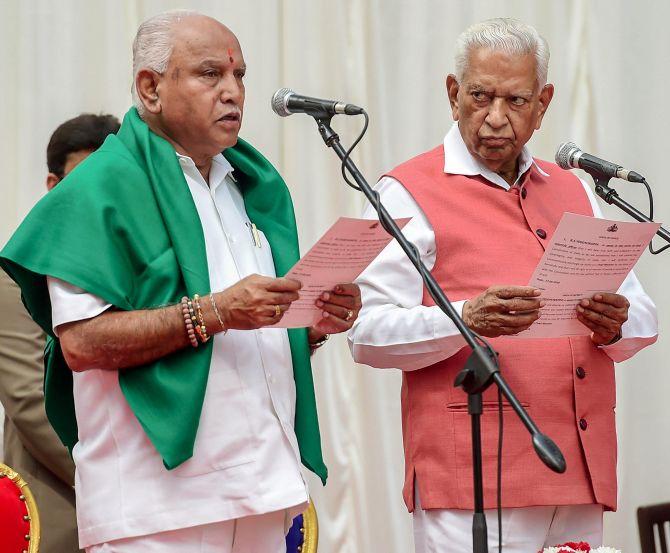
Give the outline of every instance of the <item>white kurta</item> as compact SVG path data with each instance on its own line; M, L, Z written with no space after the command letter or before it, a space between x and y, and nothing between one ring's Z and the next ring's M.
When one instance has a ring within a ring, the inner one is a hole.
M211 366L193 457L175 469L166 471L161 459L129 407L119 387L117 370L91 370L74 373L74 398L80 438L73 452L76 468L77 513L81 546L287 509L289 518L303 510L309 494L301 473L298 447L293 425L295 410L295 388L287 330L266 328L253 331L232 330L214 336ZM255 247L241 194L235 184L230 163L221 155L214 157L208 186L190 158L178 156L204 231L211 289L221 291L253 273L275 276L272 251L261 232L262 247ZM103 300L56 279L48 278L54 326L96 316L109 307Z
M416 270L397 243L391 242L357 280L361 290L363 307L349 335L349 344L356 362L380 368L420 369L456 354L466 344L453 322L436 306L423 306L423 282ZM654 340L657 334L657 318L654 304L644 291L635 275L631 271L618 291L630 301L629 320L622 326L622 339L612 345L601 347L613 361L623 361ZM429 270L434 267L436 250L433 228L421 209L401 183L390 177L384 177L374 186L388 211L394 218L411 217L403 232L408 239L416 245L422 260ZM480 175L493 184L507 189L511 186L500 176L484 167L469 152L455 123L444 138L445 160L444 173L463 175ZM525 146L520 156L517 182L535 161ZM596 198L586 183L582 182L596 218L604 217ZM363 218L376 219L378 215L369 203L363 213ZM458 313L462 314L464 300L451 302ZM508 283L491 282L492 285Z

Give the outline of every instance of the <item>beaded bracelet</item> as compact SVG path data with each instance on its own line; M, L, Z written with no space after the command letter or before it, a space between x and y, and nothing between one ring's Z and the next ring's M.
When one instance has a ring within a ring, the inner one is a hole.
M195 309L196 317L196 322L195 331L201 343L205 343L211 338L207 333L206 327L205 325L200 302L200 296L196 293L193 298L192 303Z
M193 319L191 315L192 311L191 303L188 297L184 296L181 300L182 312L188 337L192 347L197 348L199 344L196 336Z
M194 328L194 332L196 332L196 337L197 335L197 330L198 324L195 310L192 299L187 297L187 305L189 310L189 314L193 324Z

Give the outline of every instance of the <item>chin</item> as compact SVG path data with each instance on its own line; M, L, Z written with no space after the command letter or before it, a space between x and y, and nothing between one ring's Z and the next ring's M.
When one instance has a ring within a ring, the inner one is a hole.
M222 139L216 140L215 142L217 145L217 154L224 150L228 148L232 147L236 145L238 141L238 137L237 134L233 136L228 136Z
M226 142L226 143L221 150L224 150L228 148L234 147L238 142L238 137L236 136L233 140Z
M496 163L498 164L505 161L509 158L509 154L502 152L498 152L484 151L479 156L484 164L492 163Z
M512 149L503 146L499 148L494 148L484 147L480 149L479 154L481 158L485 160L496 161L504 161L510 158L510 157L514 157L514 153Z

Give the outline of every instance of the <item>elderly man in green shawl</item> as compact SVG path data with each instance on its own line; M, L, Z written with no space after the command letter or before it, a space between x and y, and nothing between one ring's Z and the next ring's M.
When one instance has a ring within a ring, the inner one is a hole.
M21 287L26 308L50 337L46 352L46 393L49 418L75 459L78 520L81 546L94 553L156 552L167 553L251 552L278 553L284 549L284 531L294 515L304 509L308 495L299 460L325 482L309 354L330 334L348 330L361 307L358 287L345 283L320 297L323 319L312 329L287 330L272 327L298 296L300 283L282 277L299 257L293 208L286 185L268 161L238 136L244 101L245 63L236 36L218 21L192 12L172 12L151 18L140 26L133 46L135 106L126 115L121 128L35 207L0 254L0 264Z

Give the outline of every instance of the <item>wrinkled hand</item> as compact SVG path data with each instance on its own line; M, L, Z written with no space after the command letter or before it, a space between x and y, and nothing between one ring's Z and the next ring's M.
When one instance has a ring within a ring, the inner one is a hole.
M299 298L298 291L301 287L301 283L295 280L284 278L274 278L253 274L241 280L234 285L221 292L215 293L214 297L226 329L255 329L274 324L279 321L292 302ZM280 312L278 316L276 306L279 306Z
M624 296L612 293L597 293L590 299L582 299L577 307L577 319L592 331L591 339L595 345L607 345L620 335L622 325L628 318L629 302Z
M359 286L353 283L338 284L332 291L324 292L315 303L322 311L322 319L309 330L309 336L310 342L314 342L326 334L334 334L344 332L349 330L358 316L361 306L361 296Z
M539 309L544 306L544 301L539 298L541 291L529 286L491 286L481 294L473 299L466 302L463 308L463 318L466 324L470 329L483 336L490 337L497 337L503 335L514 335L530 327L540 316Z

